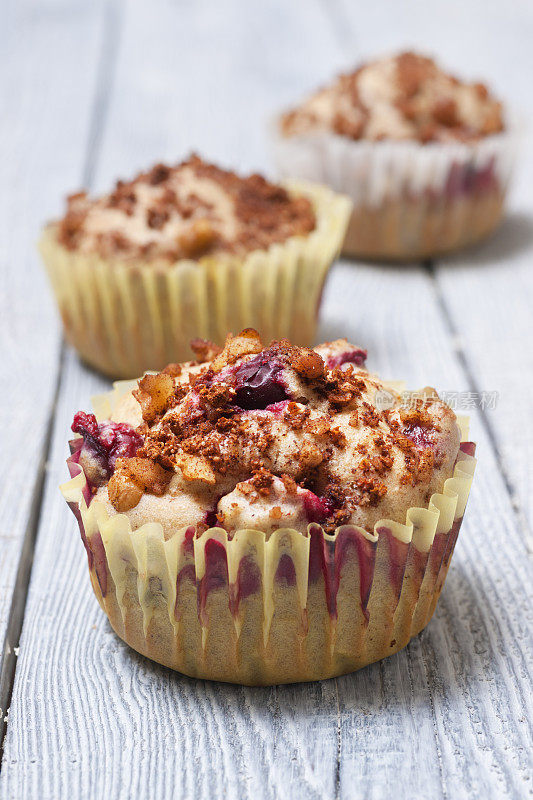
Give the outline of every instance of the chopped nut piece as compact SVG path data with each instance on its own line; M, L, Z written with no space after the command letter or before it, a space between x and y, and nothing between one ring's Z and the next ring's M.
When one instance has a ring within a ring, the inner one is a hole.
M221 348L217 345L210 341L199 338L196 338L190 341L190 346L196 358L199 363L204 363L212 360L221 352Z
M191 227L178 237L178 244L183 251L186 257L195 257L205 252L216 239L216 232L211 223L206 219L200 219L192 223Z
M151 185L157 185L167 180L170 174L170 168L160 163L154 166L148 175L148 180Z
M174 378L179 377L183 370L182 364L177 363L171 363L166 366L162 371L163 373L168 375Z
M110 502L119 513L125 512L135 507L139 502L143 494L143 489L128 476L120 471L116 471L111 477L108 484L108 494Z
M156 229L161 229L169 219L169 212L164 209L154 208L149 208L147 211L147 224L149 228Z
M223 349L217 356L212 363L211 368L215 373L219 372L227 366L234 363L237 359L247 355L256 354L262 351L262 345L258 332L251 328L247 328L237 336L228 335Z
M269 496L274 480L274 476L267 470L261 467L254 475L251 481L252 484L259 494L265 496Z
M120 465L120 469L134 481L152 494L159 495L164 494L171 479L174 474L147 458L133 457L126 459L122 459L117 462L117 466Z
M325 457L325 453L321 452L319 448L313 445L309 442L304 442L299 453L299 462L301 470L307 470L315 467L322 463Z
M452 127L458 124L459 120L457 106L456 102L451 98L444 98L437 100L433 107L433 116L436 122L449 127Z
M200 481L212 485L216 484L216 476L207 458L201 456L197 456L189 454L184 454L177 457L177 464L181 470L184 478L188 481Z
M168 400L172 395L174 391L174 382L171 376L163 372L156 375L148 374L143 377L138 383L139 388L133 391L133 395L137 399L141 406L142 415L145 422L150 423L166 410Z
M300 348L295 357L293 363L294 369L305 378L311 380L321 377L324 374L325 366L324 362L320 355L310 348Z
M336 427L330 430L329 434L332 441L334 445L340 448L344 447L346 444L346 437L343 431L340 428Z

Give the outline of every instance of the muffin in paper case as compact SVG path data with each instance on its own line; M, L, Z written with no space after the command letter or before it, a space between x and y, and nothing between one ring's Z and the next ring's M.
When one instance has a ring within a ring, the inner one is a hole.
M312 522L305 530L283 529L267 534L259 530L239 530L230 536L221 528L210 528L198 536L193 526L183 527L165 538L160 523L148 523L134 531L126 514L111 516L97 499L93 499L78 459L82 439L72 440L69 466L72 478L60 488L78 521L88 557L92 585L97 598L117 634L139 653L190 676L250 685L264 685L322 679L347 673L399 651L429 623L441 592L462 521L475 468L475 445L467 441L467 421L461 420L462 441L453 474L423 508L408 508L404 522L383 519L370 531L351 525L340 526L332 536ZM114 393L96 398L95 411L100 419L109 417L117 401L135 384L123 381L115 385Z
M197 260L182 259L174 262L140 259L116 260L68 249L58 242L56 222L46 227L39 246L58 305L67 339L87 363L114 378L131 378L149 369L158 369L188 357L190 338L201 337L222 344L228 331L254 326L265 340L288 337L297 344L311 344L315 333L319 305L326 275L342 244L351 210L351 200L324 187L293 180L285 185L290 194L310 198L316 217L316 228L306 236L293 236L264 250L254 250L242 256L223 254L203 257Z

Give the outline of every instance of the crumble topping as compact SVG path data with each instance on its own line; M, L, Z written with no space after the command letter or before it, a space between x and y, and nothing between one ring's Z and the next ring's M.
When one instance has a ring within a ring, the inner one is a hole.
M504 127L501 104L489 94L487 87L480 83L465 83L440 69L432 59L410 52L405 52L395 56L364 64L353 72L341 75L330 85L318 91L296 108L283 115L280 129L286 137L316 131L330 131L353 140L416 139L423 143L434 141L471 141L502 131Z
M96 495L112 513L127 513L135 527L149 520L160 520L167 537L177 528L195 523L198 531L214 525L224 526L230 535L239 528L258 528L268 532L284 526L305 530L307 523L318 522L330 533L340 524L353 523L370 530L381 517L404 520L407 507L426 505L432 493L441 490L445 479L451 476L459 448L460 435L454 414L429 387L413 403L386 387L391 403L383 410L375 396L386 388L382 381L363 367L366 352L341 339L312 349L297 347L282 339L263 347L256 332L248 328L236 337L229 335L223 350L198 339L192 344L198 360L173 366L157 375L144 375L133 392L122 399L110 422L97 423L87 438L83 426L75 427L85 439L81 452L95 450L100 428L104 434L107 426L122 426L136 437L132 451L121 450L106 472L91 471L91 460L84 461L88 479L97 487Z
M119 181L111 193L99 198L89 198L85 191L67 197L67 212L57 226L57 238L66 249L124 259L139 257L149 259L162 258L172 261L185 258L194 259L210 254L229 253L241 254L257 249L265 249L275 242L284 242L291 236L307 234L315 228L315 215L310 201L303 197L291 197L286 190L256 174L244 178L206 162L195 155L173 168L161 164L127 182Z

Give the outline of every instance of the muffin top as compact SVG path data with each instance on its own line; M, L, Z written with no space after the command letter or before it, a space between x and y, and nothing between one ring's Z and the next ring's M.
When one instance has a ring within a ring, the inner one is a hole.
M223 350L201 339L191 343L197 360L169 366L159 374L148 374L138 381L138 387L119 401L110 420L98 422L92 414L77 413L72 428L83 437L74 440L75 459L83 468L93 495L113 514L126 513L134 529L151 520L160 522L167 537L183 526L195 525L198 532L219 525L231 536L237 529L260 529L267 533L287 526L304 532L311 521L321 524L328 533L349 522L370 530L383 517L403 522L409 506L426 506L432 493L442 490L445 479L451 476L459 449L460 433L454 412L429 388L407 398L401 396L364 368L366 352L342 339L312 349L295 347L285 340L263 347L256 331L248 329L235 337L229 336Z
M172 167L159 164L128 182L118 181L113 193L97 198L89 198L85 191L67 197L67 213L56 225L58 241L68 249L86 253L95 253L103 257L125 259L132 258L177 260L185 258L194 259L223 252L241 254L257 249L265 249L275 242L283 242L291 236L308 234L315 226L315 215L310 201L303 197L291 197L285 189L255 174L243 178L230 171L224 170L194 155L180 164Z
M414 139L424 143L434 141L474 141L482 137L502 131L504 127L501 104L490 95L485 85L481 83L468 84L441 70L432 59L410 52L363 64L353 72L339 76L333 84L318 91L296 108L284 114L281 120L281 131L286 137L320 131L329 131L354 140L376 141L385 139L402 140Z

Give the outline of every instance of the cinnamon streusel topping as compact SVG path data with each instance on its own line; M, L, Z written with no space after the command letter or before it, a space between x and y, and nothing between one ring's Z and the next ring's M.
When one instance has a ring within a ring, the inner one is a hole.
M179 527L195 524L198 531L217 524L231 533L240 528L258 528L267 532L283 526L305 530L309 522L319 522L330 533L340 524L353 523L370 530L382 517L404 521L408 507L426 505L432 493L441 490L444 482L452 474L461 438L454 413L440 400L434 390L426 389L414 399L401 397L363 367L366 352L341 339L310 350L279 341L263 347L256 332L250 329L228 339L222 351L207 342L193 342L199 360L172 367L156 375L146 375L131 394L125 395L109 421L97 424L83 414L75 429L85 437L79 460L98 500L104 503L110 513L127 513L134 528L148 521L160 521L167 536ZM102 466L99 438L102 434L118 457Z
M363 65L353 72L339 76L333 84L317 92L298 107L284 115L281 122L282 133L287 136L300 135L315 131L330 131L354 140L415 139L423 143L433 141L473 141L487 135L502 131L504 127L501 104L491 96L485 85L480 83L467 84L440 69L432 59L408 51L393 57L374 61Z
M192 259L223 252L241 254L257 249L265 249L275 242L284 242L291 236L307 234L315 228L315 215L310 201L303 197L291 197L286 190L256 174L244 178L206 162L194 155L174 168L159 164L128 182L119 181L109 195L93 199L83 192L69 196L66 215L57 225L58 240L66 248L113 258L166 259L172 261L185 258Z

